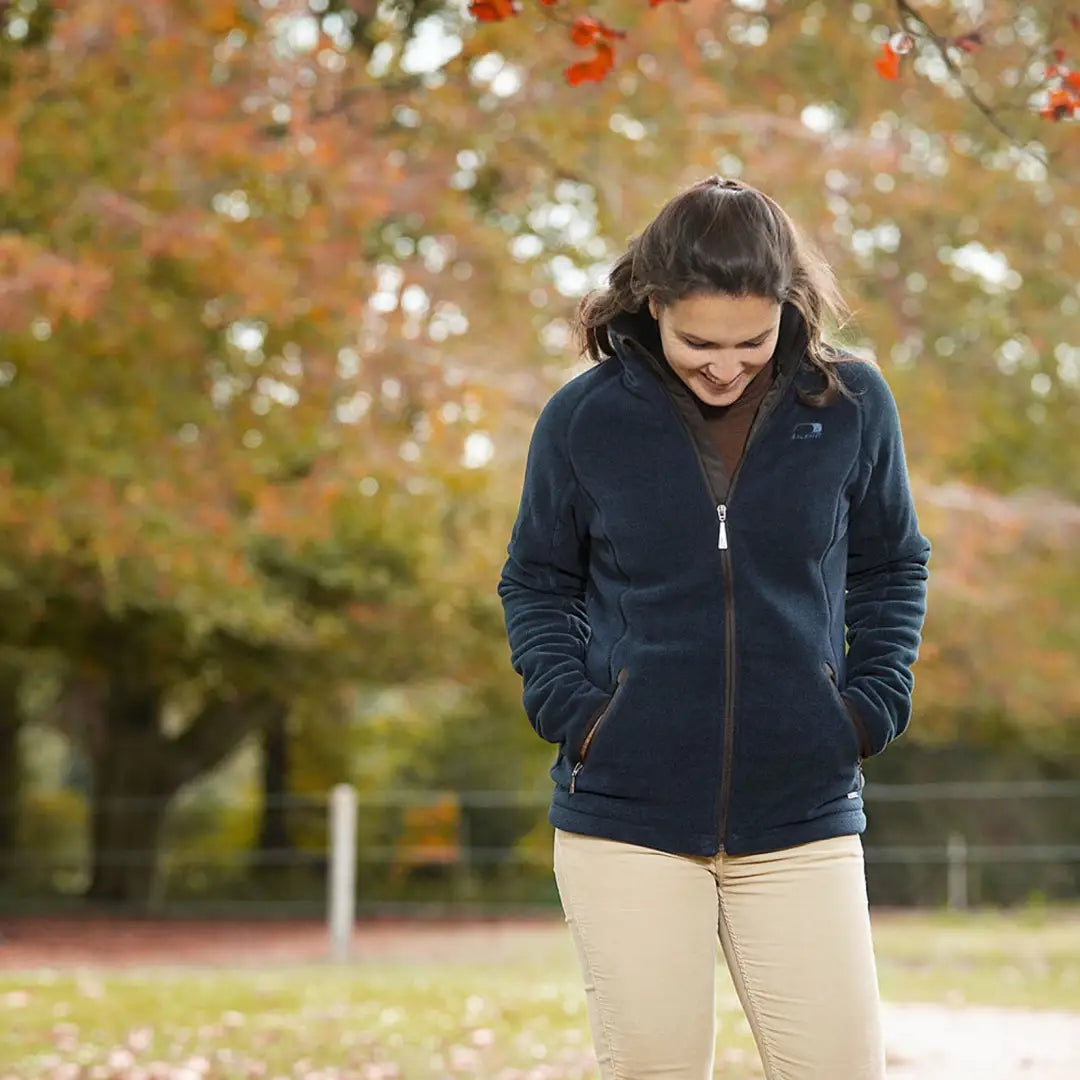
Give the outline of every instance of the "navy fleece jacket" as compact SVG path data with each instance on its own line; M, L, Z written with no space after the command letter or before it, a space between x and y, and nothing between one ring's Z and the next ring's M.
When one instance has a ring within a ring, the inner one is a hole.
M860 760L883 750L909 723L913 674L924 616L929 543L919 530L910 490L898 413L889 387L875 366L854 359L836 365L848 393L822 409L800 402L795 389L821 390L821 378L806 362L806 325L790 303L782 313L774 382L761 405L734 477L729 477L689 392L626 319L610 335L616 354L560 388L543 409L532 436L519 511L499 585L514 667L523 679L525 712L538 734L558 747L548 821L564 829L693 855L760 852L864 830Z

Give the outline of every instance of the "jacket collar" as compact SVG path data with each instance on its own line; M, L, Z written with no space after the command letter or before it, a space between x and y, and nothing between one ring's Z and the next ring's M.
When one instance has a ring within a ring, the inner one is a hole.
M616 356L623 366L624 377L630 389L646 397L650 386L660 385L670 400L694 447L712 498L719 503L727 501L732 482L714 440L709 433L694 395L669 366L663 356L657 324L644 308L642 312L618 316L609 327L609 338ZM777 344L773 354L775 365L773 382L760 403L747 437L747 445L793 383L803 365L808 343L808 330L800 312L790 302L782 306Z

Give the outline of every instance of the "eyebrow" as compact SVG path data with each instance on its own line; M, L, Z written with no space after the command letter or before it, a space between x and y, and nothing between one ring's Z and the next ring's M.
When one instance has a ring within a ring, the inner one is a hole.
M713 342L686 331L678 331L679 335L689 342L700 344L714 345L721 348L726 347L723 343L717 342ZM737 347L737 345L758 343L769 336L776 327L774 325L755 336L749 337L731 347Z

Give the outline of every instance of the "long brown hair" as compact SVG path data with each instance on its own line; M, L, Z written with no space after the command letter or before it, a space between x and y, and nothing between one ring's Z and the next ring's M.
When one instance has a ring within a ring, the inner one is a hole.
M785 211L771 198L748 184L715 176L699 181L670 200L616 262L609 275L607 287L588 294L580 305L576 328L584 355L599 363L614 353L607 329L615 318L628 313L640 315L652 297L661 307L700 293L721 293L735 297L754 296L790 303L800 312L809 333L807 359L823 375L824 389L815 393L799 390L803 401L816 406L827 405L845 390L833 367L836 363L853 357L822 341L826 321L839 331L851 316L827 260L804 236Z

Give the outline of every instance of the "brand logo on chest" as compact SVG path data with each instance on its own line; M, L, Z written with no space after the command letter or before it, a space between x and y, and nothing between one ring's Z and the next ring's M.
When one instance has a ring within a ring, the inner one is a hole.
M819 422L810 422L796 425L793 431L792 440L808 440L821 438L823 430L823 425Z

